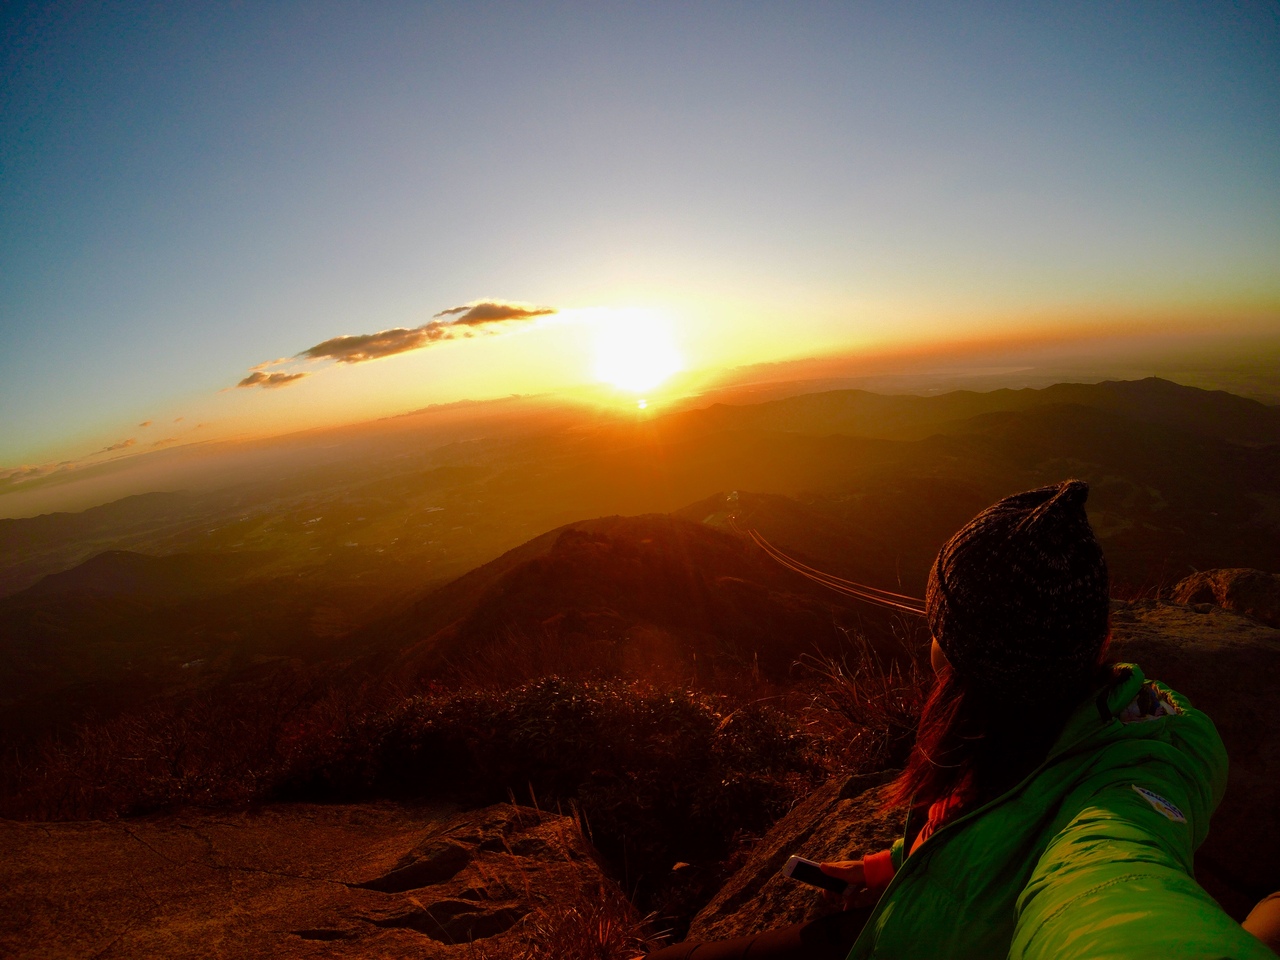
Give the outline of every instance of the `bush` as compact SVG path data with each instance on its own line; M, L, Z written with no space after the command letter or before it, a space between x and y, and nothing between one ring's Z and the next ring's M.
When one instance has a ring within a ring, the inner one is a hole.
M229 685L188 700L158 700L104 722L85 721L61 736L49 737L28 748L6 747L0 760L0 815L12 818L50 820L133 816L182 805L213 806L250 803L269 798L298 763L313 763L361 722L403 700L403 693L390 685L337 685L324 674L302 672L276 673L265 682Z
M754 702L734 708L726 697L682 689L659 689L635 682L544 679L510 690L437 693L408 699L396 709L352 730L340 755L318 756L280 785L273 796L285 799L355 799L371 796L419 796L462 791L470 802L497 802L513 794L541 805L577 803L602 854L614 863L627 884L643 883L668 872L673 862L723 858L740 832L762 832L823 772L811 743L794 720L775 708Z

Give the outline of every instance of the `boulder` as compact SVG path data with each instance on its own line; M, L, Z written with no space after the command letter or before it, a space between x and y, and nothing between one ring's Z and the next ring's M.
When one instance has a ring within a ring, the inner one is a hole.
M1232 915L1241 916L1254 901L1280 888L1280 714L1276 707L1276 686L1280 673L1280 631L1246 616L1209 605L1186 606L1148 601L1130 604L1114 603L1112 614L1113 637L1111 653L1117 659L1138 663L1149 678L1161 680L1186 696L1213 719L1226 746L1230 764L1227 793L1213 820L1208 838L1197 857L1197 876Z
M1224 609L1246 615L1274 628L1280 628L1280 575L1248 568L1226 568L1198 572L1182 580L1173 588L1172 601L1183 605L1214 604Z
M592 849L572 819L526 807L502 804L456 815L438 823L432 831L388 869L349 887L390 895L374 905L365 905L348 912L348 917L384 929L414 931L439 945L461 945L489 939L511 932L522 919L540 909L578 902L593 895L604 881Z
M769 928L812 919L825 912L820 891L781 875L779 871L793 853L823 861L853 859L890 847L904 829L901 815L882 810L884 787L898 772L889 771L878 774L837 779L818 789L780 820L757 845L749 858L693 920L687 938L691 940L727 939Z

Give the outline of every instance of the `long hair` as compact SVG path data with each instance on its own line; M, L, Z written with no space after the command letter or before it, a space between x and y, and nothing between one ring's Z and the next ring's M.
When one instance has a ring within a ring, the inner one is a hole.
M1076 684L1025 706L1012 706L964 681L948 664L939 673L921 713L916 741L904 770L890 786L886 802L890 808L925 807L963 788L967 808L981 805L1016 785L1045 759L1070 715L1088 693L1110 680L1112 666L1106 658L1107 641L1103 641L1094 670Z

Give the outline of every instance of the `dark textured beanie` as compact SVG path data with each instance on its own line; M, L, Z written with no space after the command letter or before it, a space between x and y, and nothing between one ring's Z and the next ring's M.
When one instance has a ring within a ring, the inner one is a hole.
M980 513L943 546L930 573L926 601L929 626L958 676L985 694L1011 702L1070 696L1088 681L1108 632L1109 582L1105 560L1084 511L1089 486L1079 479L1009 496Z

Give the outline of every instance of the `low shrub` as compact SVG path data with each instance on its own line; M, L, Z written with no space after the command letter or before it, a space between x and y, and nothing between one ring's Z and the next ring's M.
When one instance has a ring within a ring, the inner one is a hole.
M725 696L681 689L662 689L635 682L544 679L510 690L436 693L409 698L393 710L351 730L336 753L331 742L322 754L297 764L272 795L282 799L355 799L371 796L419 796L463 792L470 802L497 802L513 792L521 799L546 805L577 803L597 846L628 885L642 884L669 871L672 863L725 857L738 833L763 831L824 772L813 745L792 717L761 702L733 705Z
M0 816L19 819L56 820L125 817L186 805L209 807L253 803L270 797L295 764L343 741L348 731L404 699L404 692L389 684L341 685L323 673L279 672L264 681L220 687L190 699L159 699L101 722L90 719L63 733L21 748L10 745L0 755Z

